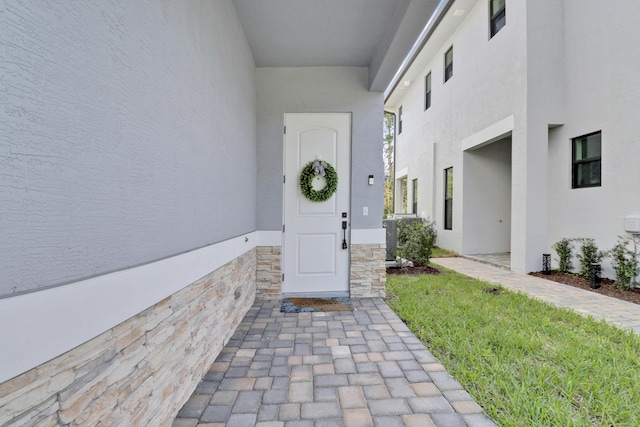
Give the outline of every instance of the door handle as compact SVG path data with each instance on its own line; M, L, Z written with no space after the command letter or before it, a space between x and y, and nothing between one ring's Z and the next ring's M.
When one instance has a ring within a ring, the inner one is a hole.
M342 221L343 239L342 245L342 249L347 249L348 247L346 239L347 221Z

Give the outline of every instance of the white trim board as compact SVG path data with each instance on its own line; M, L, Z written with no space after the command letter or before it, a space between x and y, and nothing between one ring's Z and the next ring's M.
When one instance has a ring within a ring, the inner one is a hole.
M148 264L41 291L21 295L0 300L0 342L2 346L0 353L0 384L44 363L96 337L186 287L247 252L258 246L281 246L281 231L256 231L183 254Z
M462 150L464 151L473 149L477 149L503 138L510 134L514 128L514 114L507 117L463 139L462 140Z
M351 244L386 244L386 228L380 228L378 229L351 229Z

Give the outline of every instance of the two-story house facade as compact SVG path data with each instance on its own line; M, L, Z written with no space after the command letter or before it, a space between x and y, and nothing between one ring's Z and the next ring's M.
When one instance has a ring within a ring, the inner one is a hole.
M397 196L404 186L408 192L407 212L434 220L438 233L438 245L465 254L510 253L511 269L520 272L539 271L543 253L552 253L552 244L563 238L594 238L600 250L613 247L619 235L625 235L624 217L640 211L640 149L637 119L640 108L640 79L635 71L640 68L640 56L633 54L640 39L635 23L640 19L640 4L625 0L613 5L595 1L460 0L447 3L424 36L412 59L386 97L385 110L396 113L396 212L402 209L402 198ZM612 274L605 261L604 273Z

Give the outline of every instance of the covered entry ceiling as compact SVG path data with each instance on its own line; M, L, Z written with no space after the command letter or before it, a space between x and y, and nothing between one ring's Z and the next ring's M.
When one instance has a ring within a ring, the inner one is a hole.
M253 54L256 67L354 66L369 67L370 77L370 90L383 92L390 83L405 57L437 8L441 0L233 0L240 21Z

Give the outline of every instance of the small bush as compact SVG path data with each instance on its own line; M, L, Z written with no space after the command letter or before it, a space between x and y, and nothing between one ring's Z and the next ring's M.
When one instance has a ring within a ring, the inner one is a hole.
M616 277L614 285L618 288L626 290L630 288L631 279L637 271L638 267L634 252L630 250L628 246L630 239L620 236L616 245L609 251L609 255L611 258L611 263L616 275Z
M573 254L572 252L573 248L572 239L564 238L559 241L553 244L552 247L556 252L558 256L557 261L559 262L559 266L558 270L562 273L570 273L573 269L572 260Z
M431 252L436 240L437 233L433 222L427 219L423 219L420 221L403 219L398 222L398 255L413 262L417 266L426 266L431 258Z
M595 243L595 240L591 238L585 238L581 239L578 239L581 243L580 253L576 254L579 261L579 274L586 278L590 278L590 265L593 263L599 264L606 255L607 252L599 251Z

